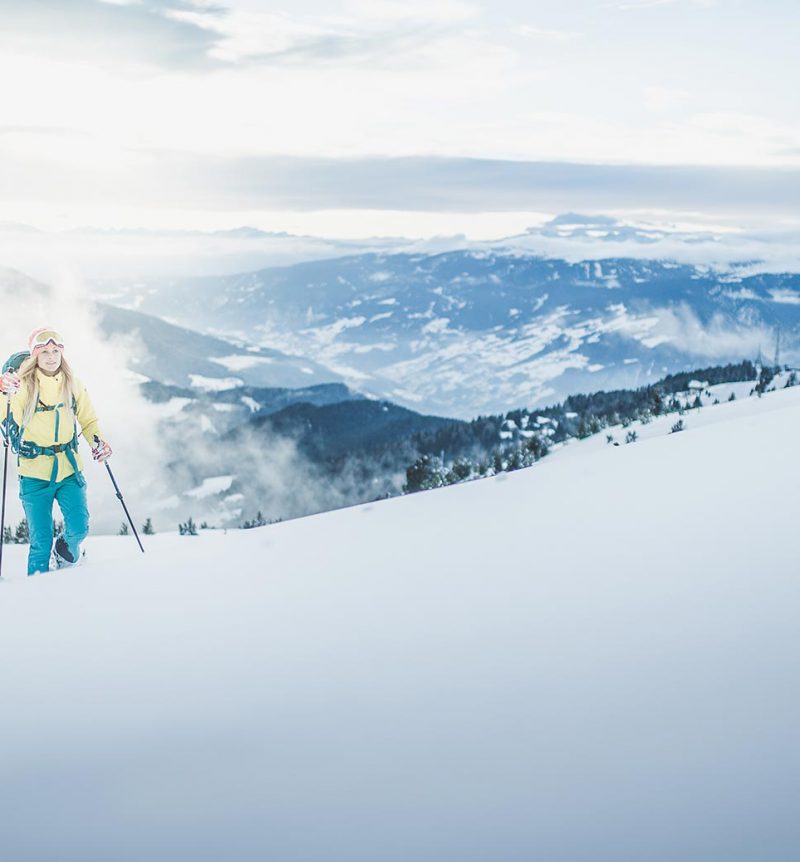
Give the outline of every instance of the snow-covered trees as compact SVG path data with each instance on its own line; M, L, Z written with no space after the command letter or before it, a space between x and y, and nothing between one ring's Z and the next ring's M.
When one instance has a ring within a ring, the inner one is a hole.
M406 482L403 488L404 492L408 493L440 487L445 484L445 476L441 460L429 454L423 454L412 464L406 470Z

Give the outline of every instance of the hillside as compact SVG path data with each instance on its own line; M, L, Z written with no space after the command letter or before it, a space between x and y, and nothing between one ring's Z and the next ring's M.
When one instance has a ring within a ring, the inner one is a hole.
M0 744L3 859L20 860L316 860L656 860L790 860L800 838L792 800L798 766L794 645L799 596L795 501L800 474L796 453L800 387L709 408L719 421L617 447L582 440L528 470L247 531L204 532L196 538L156 535L142 558L131 538L91 537L84 567L30 579L22 577L24 547L7 546L0 592L0 684L4 707Z
M367 454L371 451L404 444L410 449L413 435L428 433L460 423L442 417L421 415L388 402L362 399L358 400L344 400L321 406L305 403L296 403L268 415L254 418L244 427L250 432L275 433L296 437L302 452L317 460L361 452ZM229 439L236 440L238 428L229 435Z
M463 418L505 410L512 404L544 405L575 392L639 387L686 368L736 361L764 350L773 359L779 329L782 360L796 363L800 314L800 274L756 271L750 263L724 268L684 264L655 256L650 260L603 255L591 248L599 257L572 261L499 247L480 250L461 249L442 253L361 254L221 277L150 281L129 284L114 295L114 303L134 306L196 328L248 338L253 344L308 358L333 371L354 388L420 411Z
M121 336L128 339L131 366L139 375L168 385L193 387L202 391L214 391L248 385L262 387L304 387L338 380L339 376L305 357L289 355L276 350L249 348L172 324L151 315L98 303L96 309L100 328L106 338ZM205 331L214 331L212 326Z

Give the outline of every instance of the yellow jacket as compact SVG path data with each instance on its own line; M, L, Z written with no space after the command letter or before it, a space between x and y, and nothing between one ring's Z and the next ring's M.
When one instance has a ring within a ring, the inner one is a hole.
M37 411L28 425L23 428L22 440L44 447L69 443L73 438L75 427L70 414L70 405L62 403L61 390L63 377L60 372L50 378L37 369L36 374L39 386L39 404L45 407L63 404L54 409ZM40 455L32 458L22 457L18 459L18 475L48 480L53 476L54 458L59 466L54 480L59 482L75 472L66 453L62 451L52 455ZM94 409L86 389L80 381L74 379L74 390L76 394L76 416L82 435L92 446L94 434L103 439ZM24 385L21 391L10 397L12 417L18 426L22 426L23 412L27 399L27 391ZM0 394L0 405L4 419L7 407L8 397ZM73 455L80 471L84 468L77 450Z

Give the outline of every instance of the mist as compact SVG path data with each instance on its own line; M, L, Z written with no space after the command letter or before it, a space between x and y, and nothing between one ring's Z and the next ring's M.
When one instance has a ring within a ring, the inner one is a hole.
M140 393L136 378L128 369L129 358L143 348L130 338L105 339L99 328L93 304L85 284L77 274L52 265L52 282L47 285L33 281L20 273L0 271L0 292L3 302L3 314L0 323L0 354L4 360L13 353L27 349L28 335L37 327L48 326L57 330L65 340L64 352L79 381L85 385L94 406L103 436L115 452L109 462L134 519L147 508L151 500L162 492L164 453L158 442L157 415L153 407ZM86 479L92 532L116 532L125 517L105 468L92 460L89 445L81 436L79 446ZM23 511L18 499L16 458L9 453L6 523L22 519Z

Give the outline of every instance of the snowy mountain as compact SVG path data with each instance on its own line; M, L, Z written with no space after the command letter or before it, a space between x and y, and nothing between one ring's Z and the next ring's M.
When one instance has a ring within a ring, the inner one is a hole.
M131 286L195 276L216 276L371 252L385 255L397 253L431 254L458 251L493 252L504 250L535 256L579 261L616 257L665 260L726 269L741 260L760 261L769 272L798 271L800 265L798 228L790 222L766 224L753 212L749 223L712 223L700 216L677 223L664 213L629 217L567 212L545 220L544 214L530 214L528 224L516 216L498 214L487 222L461 213L438 219L436 228L427 220L407 225L407 235L397 235L397 221L376 219L372 237L343 237L301 234L243 226L228 231L84 228L45 232L25 225L0 224L0 257L4 263L47 281L52 280L54 260L59 261L58 271L68 270L104 284L110 296Z
M97 307L100 327L105 337L124 336L129 338L131 367L142 377L164 384L209 392L214 392L246 386L281 388L301 388L341 381L341 376L304 356L290 355L271 348L244 347L226 340L179 327L151 315L98 303Z
M796 357L800 319L800 275L757 272L746 265L726 271L665 261L610 258L572 262L499 249L435 254L368 254L305 263L231 277L175 280L171 284L130 285L115 300L199 329L213 328L227 337L310 358L340 375L351 386L421 411L463 417L502 410L513 404L538 404L561 399L572 392L638 386L684 368L756 356L760 348L772 357L779 328L783 358Z
M7 304L2 330L8 353L23 349L25 335L36 321L56 318L72 346L77 341L118 339L129 369L142 382L152 380L169 386L190 387L198 391L214 392L239 387L302 388L340 382L342 376L303 355L289 355L278 350L254 346L249 339L243 344L213 336L213 325L202 333L179 326L155 316L98 302L84 294L76 285L42 282L18 271L0 267L0 293Z
M19 861L74 858L87 862L253 860L551 860L789 860L800 839L792 798L798 768L794 648L798 601L795 497L800 477L796 448L800 387L702 408L714 421L617 447L589 439L516 473L252 530L147 537L144 557L130 537L90 537L84 567L29 579L23 576L24 547L7 546L0 592L0 679L4 708L0 744L3 859Z
M597 244L606 242L618 244L628 242L651 245L657 245L668 239L694 244L713 242L718 242L722 237L716 232L708 230L700 231L682 231L674 229L668 229L663 226L626 224L610 216L564 213L546 222L542 225L528 228L523 236L510 237L503 241L503 245L513 245L516 239L540 237L587 241Z

